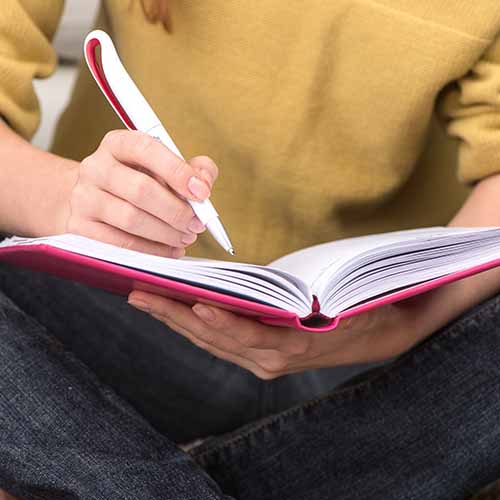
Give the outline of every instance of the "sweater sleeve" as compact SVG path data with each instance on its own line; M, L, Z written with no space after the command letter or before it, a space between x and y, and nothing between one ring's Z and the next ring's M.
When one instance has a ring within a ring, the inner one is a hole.
M28 140L33 136L39 124L40 118L40 109L38 101L33 85L33 79L48 77L54 70L57 63L56 53L51 44L52 38L55 32L62 13L64 0L2 0L0 20L0 115L9 125L13 129Z
M438 105L438 112L445 121L448 133L459 141L458 160L458 176L461 181L468 184L472 184L486 177L500 172L500 35L489 47L466 75L446 89L441 96Z

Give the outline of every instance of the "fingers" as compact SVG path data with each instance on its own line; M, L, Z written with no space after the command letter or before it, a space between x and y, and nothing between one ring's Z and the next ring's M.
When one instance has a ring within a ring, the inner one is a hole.
M377 314L366 313L364 318L359 317L348 320L334 332L303 333L290 328L280 328L267 326L216 307L198 303L191 308L179 302L141 291L133 291L129 297L129 303L135 307L148 313L167 324L170 328L186 337L193 343L220 358L234 363L250 371L260 378L268 380L287 374L299 372L310 369L376 361L387 359L387 354L393 353L394 337L401 339L401 333L409 324L397 314L389 306Z
M214 330L235 342L244 348L251 349L253 348L261 350L278 350L285 353L292 354L303 354L307 349L309 344L307 335L300 334L292 329L267 327L256 322L257 321L247 319L218 308L214 308L201 304L196 304L192 309L197 316Z
M120 131L109 132L104 138L100 147L106 150L118 161L126 164L135 165L148 169L151 173L161 179L177 193L189 199L201 201L209 197L213 182L214 168L213 162L199 159L196 161L197 167L195 168L170 151L167 147L149 135L140 132Z
M8 493L3 490L0 490L0 500L17 500L12 496L8 494Z
M230 339L219 338L204 329L199 323L189 307L180 303L141 292L132 292L129 298L129 303L139 309L149 313L156 319L164 323L177 333L181 334L194 344L221 359L238 365L248 370L258 377L267 380L278 377L278 373L267 372L254 358L258 357L258 352L254 353L253 358L246 349L244 353L239 345ZM168 305L168 310L164 307L159 312L158 307L159 302L164 306ZM147 302L142 302L146 296Z
M301 367L295 362L304 356L309 342L307 335L303 335L290 329L269 327L222 310L197 303L192 309L181 303L143 292L135 291L129 297L130 304L150 314L164 322L175 331L185 336L198 346L203 348L217 356L237 364L251 371L260 378L269 379L297 371ZM245 338L257 338L260 334L264 338L266 334L281 333L283 342L275 349L256 347L248 347L237 340L237 336L230 336L222 333L222 324L229 330L238 332ZM293 336L304 339L304 343L295 340L291 342ZM215 313L212 317L208 314L209 310ZM297 354L300 346L301 354ZM218 323L218 328L213 326ZM248 332L254 332L253 336Z
M196 216L189 204L172 193L167 187L163 186L150 176L123 165L113 160L107 163L100 162L98 158L88 157L83 163L79 185L75 188L74 195L79 197L78 202L84 203L91 198L88 190L96 186L118 197L131 203L136 207L152 215L182 232L201 233L206 229Z
M218 168L215 163L212 159L206 156L197 156L189 160L189 164L198 172L200 176L204 178L209 184L211 186L213 185L218 176Z
M222 338L216 338L217 332L203 326L190 308L182 303L164 298L153 294L148 294L144 292L132 292L129 298L133 306L139 302L147 304L146 312L167 318L169 318L169 322L175 322L176 326L182 327L193 334L200 341L212 345L216 343L218 348L229 353L242 354L248 349L229 337L225 336L219 336Z
M175 321L179 322L180 318L184 318L186 322L185 326L192 329L194 333L207 343L213 343L216 336L220 348L228 351L241 353L251 349L266 350L278 350L291 354L303 354L309 347L309 336L301 334L291 329L268 327L257 322L237 315L221 309L200 304L196 304L192 309L193 314L185 315L185 305L175 301L171 301L159 296L147 294L147 301L152 311L164 315L170 315ZM201 326L196 316L205 324ZM168 313L164 307L168 301Z
M77 214L85 218L100 221L142 238L175 247L182 247L192 244L197 238L196 233L178 231L168 224L145 211L105 191L100 190L94 186L88 186L85 190L81 190L82 194L75 193L74 197L85 196L77 206Z
M259 377L262 371L258 365L250 360L233 352L221 349L214 345L204 341L194 334L187 328L175 322L172 318L160 315L161 314L151 313L154 318L166 324L169 328L185 337L192 343L198 347L212 354L218 358L238 365L250 371Z
M68 231L74 234L78 234L83 236L114 245L122 248L164 257L179 258L185 255L185 250L182 248L177 248L152 241L133 235L114 227L108 225L102 222L76 218L71 220L71 224L68 227Z
M97 151L81 162L78 180L71 193L70 204L71 209L67 224L71 232L101 239L98 235L106 235L106 241L124 247L145 251L150 248L149 253L178 256L183 252L172 250L192 244L205 229L186 199L201 200L207 198L218 173L216 165L207 157L194 157L191 165L175 155L158 141L144 133L121 130L111 132L106 135Z

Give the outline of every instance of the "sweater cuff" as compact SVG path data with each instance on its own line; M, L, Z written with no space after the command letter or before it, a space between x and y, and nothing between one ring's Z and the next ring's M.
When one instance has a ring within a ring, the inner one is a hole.
M439 116L444 120L448 133L459 141L458 160L458 176L461 181L467 184L472 184L484 178L500 172L500 37L496 39L466 75L449 87L441 96L438 105Z

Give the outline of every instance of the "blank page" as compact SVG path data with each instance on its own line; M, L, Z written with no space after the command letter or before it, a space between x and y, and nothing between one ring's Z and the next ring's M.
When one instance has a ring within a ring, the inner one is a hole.
M75 253L135 269L144 271L190 284L253 300L296 313L302 316L310 313L312 298L308 288L295 277L283 271L270 269L264 266L200 259L175 259L150 255L114 246L77 235L65 234L56 236L37 238L11 238L1 242L0 247L16 245L36 245L45 244Z

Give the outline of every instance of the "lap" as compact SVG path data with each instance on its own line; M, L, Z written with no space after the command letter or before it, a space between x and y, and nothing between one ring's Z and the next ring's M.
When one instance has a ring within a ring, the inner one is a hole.
M218 486L181 450L165 435L158 432L128 404L106 385L101 383L96 376L40 324L21 310L6 295L0 294L0 488L24 500L75 498L90 498L111 500L124 498L173 499L181 498L212 500L224 498Z
M391 364L321 398L247 426L195 449L193 455L227 492L241 498L340 498L461 498L495 477L500 465L496 450L500 446L497 416L500 406L500 299L496 297L474 309ZM77 285L54 292L55 283L36 283L38 274L15 275L15 282L23 281L24 290L14 291L13 272L0 273L0 289L7 290L9 297L0 292L0 371L2 387L0 405L12 404L13 410L1 413L3 433L14 436L7 444L8 461L0 460L3 467L9 463L19 471L27 471L21 460L26 451L42 454L33 463L46 461L47 449L39 445L56 437L57 446L48 448L52 454L65 451L59 446L64 439L74 453L51 458L61 464L86 455L73 451L81 448L101 456L103 449L114 452L114 446L126 437L120 449L120 464L130 459L130 453L143 453L142 444L153 447L156 441L173 456L185 460L163 438L138 419L121 401L99 384L69 357L62 354L63 349L41 325L45 323L54 327L65 343L73 345L75 335L89 335L96 338L96 351L104 345L99 340L111 335L110 350L123 342L129 347L128 337L119 334L139 335L138 345L150 331L142 318L131 328L136 312L126 317L116 297L103 304L108 295L98 292L89 300ZM103 320L109 306L116 316L118 333ZM49 301L61 306L61 312L47 314L47 307L36 313L37 304L46 306ZM24 434L13 417L17 414L31 433ZM40 300L44 287L52 292L51 299ZM98 320L87 317L87 307L98 312ZM191 406L201 422L204 416L199 406ZM47 480L34 470L30 480ZM88 326L74 327L73 315ZM159 462L150 464L151 468L165 467ZM63 408L62 398L72 407ZM113 436L113 443L106 447L106 441ZM81 338L83 352L88 345ZM168 410L178 412L178 404ZM167 334L162 328L155 335ZM164 392L170 395L168 383Z
M498 414L500 410L500 295L474 308L391 363L366 373L321 398L247 426L228 435L210 440L191 451L194 457L228 493L241 500L286 498L292 500L335 498L341 500L374 499L465 498L498 478L500 437Z
M178 442L185 442L195 438L227 432L266 415L277 412L326 392L336 383L348 377L355 368L342 368L294 375L269 382L261 381L250 373L230 363L218 359L193 345L161 323L129 306L124 298L40 273L29 272L0 264L0 289L24 312L42 325L57 338L107 384L128 401L159 430Z

